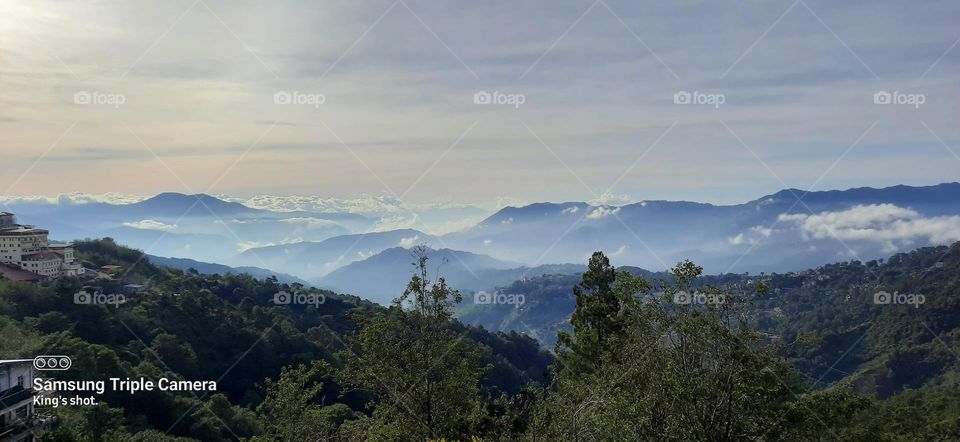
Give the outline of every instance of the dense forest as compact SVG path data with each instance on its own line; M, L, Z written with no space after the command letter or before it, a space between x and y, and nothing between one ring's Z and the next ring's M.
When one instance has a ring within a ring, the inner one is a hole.
M453 315L463 296L435 273L426 257L415 253L410 283L388 309L354 297L243 275L206 275L149 264L142 254L107 240L78 242L78 257L91 266L120 265L122 276L86 283L88 290L119 291L123 283L141 283L147 288L118 306L74 304L74 295L85 286L67 278L45 286L0 280L0 357L31 357L42 353L72 356L73 368L56 374L59 380L101 380L111 377L217 380L216 393L149 391L136 394L105 392L98 406L50 408L59 425L42 436L51 441L202 441L613 440L960 440L960 397L957 350L960 339L960 244L897 255L884 262L842 263L796 274L705 276L695 263L681 262L670 273L652 274L614 266L600 251L590 258L586 272L572 280L548 276L515 284L551 283L542 293L560 294L571 303L563 321L542 320L555 325L555 344L549 351L525 334L492 332ZM923 306L878 304L871 302L877 291L926 294ZM325 302L309 305L273 303L279 292L322 296ZM677 297L696 292L716 302L678 304ZM550 305L549 298L535 297L528 302Z

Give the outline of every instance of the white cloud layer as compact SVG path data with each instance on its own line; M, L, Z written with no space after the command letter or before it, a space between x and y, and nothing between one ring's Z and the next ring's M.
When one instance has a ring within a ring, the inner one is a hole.
M586 219L600 219L615 215L620 211L620 207L612 207L601 206L594 209L587 215Z
M594 199L587 201L592 205L625 205L633 201L629 194L614 194L610 192L605 192Z
M76 192L66 193L55 196L32 195L14 196L0 196L0 203L5 204L60 204L62 205L71 204L104 203L115 204L130 204L142 201L147 198L143 196L109 192L101 194L95 194Z
M398 244L400 247L407 248L413 247L419 239L419 235L413 235L415 236L401 238L401 239Z
M177 225L173 224L169 224L159 221L148 219L137 221L138 222L125 222L121 224L124 226L144 230L148 230L171 231L176 229Z
M916 245L937 245L960 241L960 216L938 216L928 217L912 209L897 206L893 204L857 205L841 211L826 211L815 214L781 214L778 218L780 227L774 230L764 226L756 226L727 240L732 245L755 245L768 238L784 239L791 232L803 241L824 240L838 240L846 242L865 242L879 244L884 252L892 252Z
M924 242L932 244L941 244L960 240L960 216L925 217L917 211L890 204L856 206L846 210L833 212L823 212L814 215L804 214L780 215L779 219L784 222L794 223L799 227L805 239L820 239L837 238L841 240L862 240L887 243L896 242Z

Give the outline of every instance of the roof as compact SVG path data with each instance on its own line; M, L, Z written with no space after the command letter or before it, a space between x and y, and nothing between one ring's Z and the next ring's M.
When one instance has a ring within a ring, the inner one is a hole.
M43 279L43 276L8 265L0 264L0 273L4 278L16 281L35 281Z
M23 255L23 260L27 260L31 261L38 260L44 260L63 259L61 255L57 253L47 251L49 252L40 252L31 254Z
M0 228L0 235L19 234L37 234L41 233L48 234L49 232L48 230L35 228L32 226L15 224L8 227Z

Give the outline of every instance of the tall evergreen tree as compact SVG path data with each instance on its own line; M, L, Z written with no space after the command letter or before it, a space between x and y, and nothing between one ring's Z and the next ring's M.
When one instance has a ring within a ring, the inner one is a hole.
M604 254L598 251L593 254L588 263L588 270L583 274L581 283L573 288L576 301L576 308L571 318L574 335L561 331L558 336L557 351L559 362L565 369L576 373L593 371L601 367L604 354L609 352L612 344L623 331L624 323L622 315L623 302L614 292L613 288L616 281L616 271Z
M419 248L414 250L416 271L403 294L397 298L389 311L367 322L357 338L359 356L349 355L344 380L361 388L375 393L378 399L373 409L374 420L367 435L368 440L423 440L427 438L469 439L475 428L474 418L481 409L479 381L486 368L481 366L482 350L451 331L452 306L462 300L460 293L448 286L442 276L433 282L429 277L426 252Z

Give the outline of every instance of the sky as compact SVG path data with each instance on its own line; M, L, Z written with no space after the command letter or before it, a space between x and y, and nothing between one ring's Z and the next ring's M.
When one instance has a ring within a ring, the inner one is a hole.
M787 187L817 190L902 184L927 185L960 180L960 75L960 3L953 1L816 1L645 2L604 0L445 2L409 0L365 1L228 1L208 0L122 1L6 0L0 3L0 192L7 196L72 193L147 195L168 191L252 197L260 195L297 195L339 199L386 198L417 204L471 204L492 207L508 202L688 200L726 204L749 201Z

